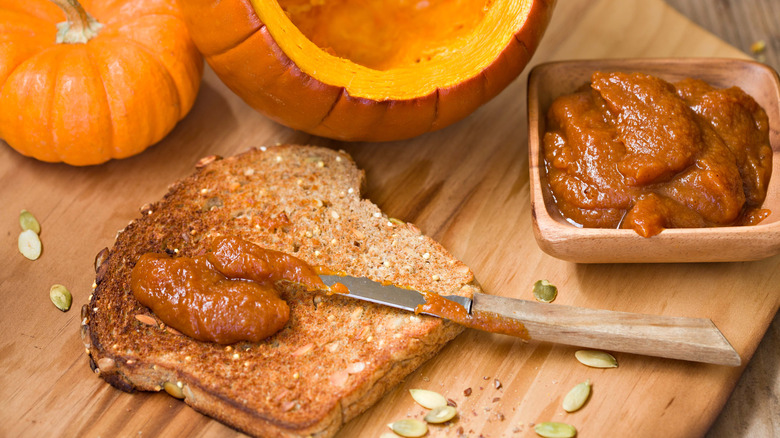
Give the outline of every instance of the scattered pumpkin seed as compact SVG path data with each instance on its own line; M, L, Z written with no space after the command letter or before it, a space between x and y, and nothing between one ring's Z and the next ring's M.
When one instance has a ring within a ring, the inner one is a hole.
M31 230L37 234L40 234L41 229L39 223L32 213L26 210L21 210L19 219L20 225L23 231L27 230Z
M751 44L750 48L751 52L755 54L759 54L764 52L766 48L766 42L763 40L756 40Z
M454 407L447 405L443 406L440 406L433 409L424 417L424 420L429 423L436 424L443 423L448 421L452 419L457 415L457 411Z
M68 289L64 286L60 284L56 284L50 287L50 298L53 304L60 310L64 312L69 310L71 306L72 302L72 296Z
M433 391L421 389L410 389L410 393L413 399L419 404L423 407L429 409L433 409L438 407L447 405L447 401L445 397L440 394Z
M545 280L539 280L534 283L533 294L537 301L548 303L554 301L557 296L558 291L556 286L552 285L549 281Z
M589 396L591 391L591 382L589 378L585 381L575 385L563 399L563 409L568 412L574 412L582 408Z
M571 438L575 436L577 432L574 426L565 423L557 422L545 422L534 425L534 429L537 434L545 438Z
M388 424L388 425L393 432L403 437L411 438L424 436L428 432L427 424L422 421L414 419L404 419Z
M18 238L18 248L21 254L30 260L36 260L41 256L42 246L39 236L32 230L29 229L21 232Z
M597 368L614 368L618 366L616 358L610 354L605 352L593 350L579 350L575 352L575 356L579 362L587 366Z

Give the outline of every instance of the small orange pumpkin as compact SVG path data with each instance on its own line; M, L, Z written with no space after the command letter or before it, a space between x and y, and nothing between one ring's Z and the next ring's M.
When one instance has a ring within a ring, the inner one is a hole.
M174 0L151 0L83 1L86 11L77 0L0 0L0 137L20 153L44 161L83 165L99 164L113 158L124 158L138 153L162 139L192 107L199 87L203 67L202 58L193 44Z
M444 127L464 117L495 96L520 74L538 45L553 10L553 0L178 0L196 45L222 81L251 106L282 124L314 134L337 139L379 141L403 139Z

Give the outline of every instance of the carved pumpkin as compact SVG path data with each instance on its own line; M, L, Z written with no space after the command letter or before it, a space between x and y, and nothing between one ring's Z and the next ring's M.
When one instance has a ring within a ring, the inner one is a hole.
M174 0L151 0L83 1L84 8L75 0L0 0L0 137L20 153L44 161L83 165L98 164L113 158L124 158L138 153L162 139L192 107L202 75L202 58L192 43Z
M282 124L317 135L338 139L380 141L403 139L444 127L466 116L503 90L524 68L541 39L553 9L554 0L327 0L178 0L196 45L224 83L254 108Z

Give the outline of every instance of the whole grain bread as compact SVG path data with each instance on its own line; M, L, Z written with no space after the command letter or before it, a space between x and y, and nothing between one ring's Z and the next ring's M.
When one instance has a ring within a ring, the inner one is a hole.
M313 265L394 284L444 294L469 295L479 289L469 268L412 225L388 217L359 193L365 177L346 153L318 147L285 145L252 150L228 159L213 157L202 160L194 174L172 185L162 201L143 207L140 216L119 233L112 249L102 251L96 260L96 289L82 312L82 335L94 370L111 385L125 391L168 391L199 411L248 434L265 437L332 436L344 424L375 403L380 397L457 335L462 329L451 322L346 298L297 290L291 285L280 293L292 309L290 320L280 332L258 343L241 342L228 346L193 340L162 324L151 311L136 300L129 287L130 272L141 254L152 252L191 256L202 253L216 235L233 235L272 249L287 252Z

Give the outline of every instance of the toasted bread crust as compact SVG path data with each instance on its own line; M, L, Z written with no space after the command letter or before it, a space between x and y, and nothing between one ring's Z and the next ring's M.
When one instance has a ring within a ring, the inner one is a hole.
M477 288L471 271L432 239L424 236L412 225L389 219L371 202L360 197L364 176L347 154L323 148L287 145L252 150L232 158L205 160L194 174L172 185L162 201L142 208L142 215L119 233L112 249L97 262L96 288L84 312L82 332L91 360L100 376L120 390L160 391L168 381L181 390L184 401L197 410L252 435L267 437L313 436L330 438L341 426L376 402L383 394L462 331L459 326L434 317L422 316L347 298L302 291L291 285L280 293L290 306L292 318L280 332L258 343L241 342L227 346L193 340L165 326L133 297L129 284L130 271L142 253L157 252L189 256L203 253L215 236L234 235L272 249L290 253L312 265L436 293L468 295Z

